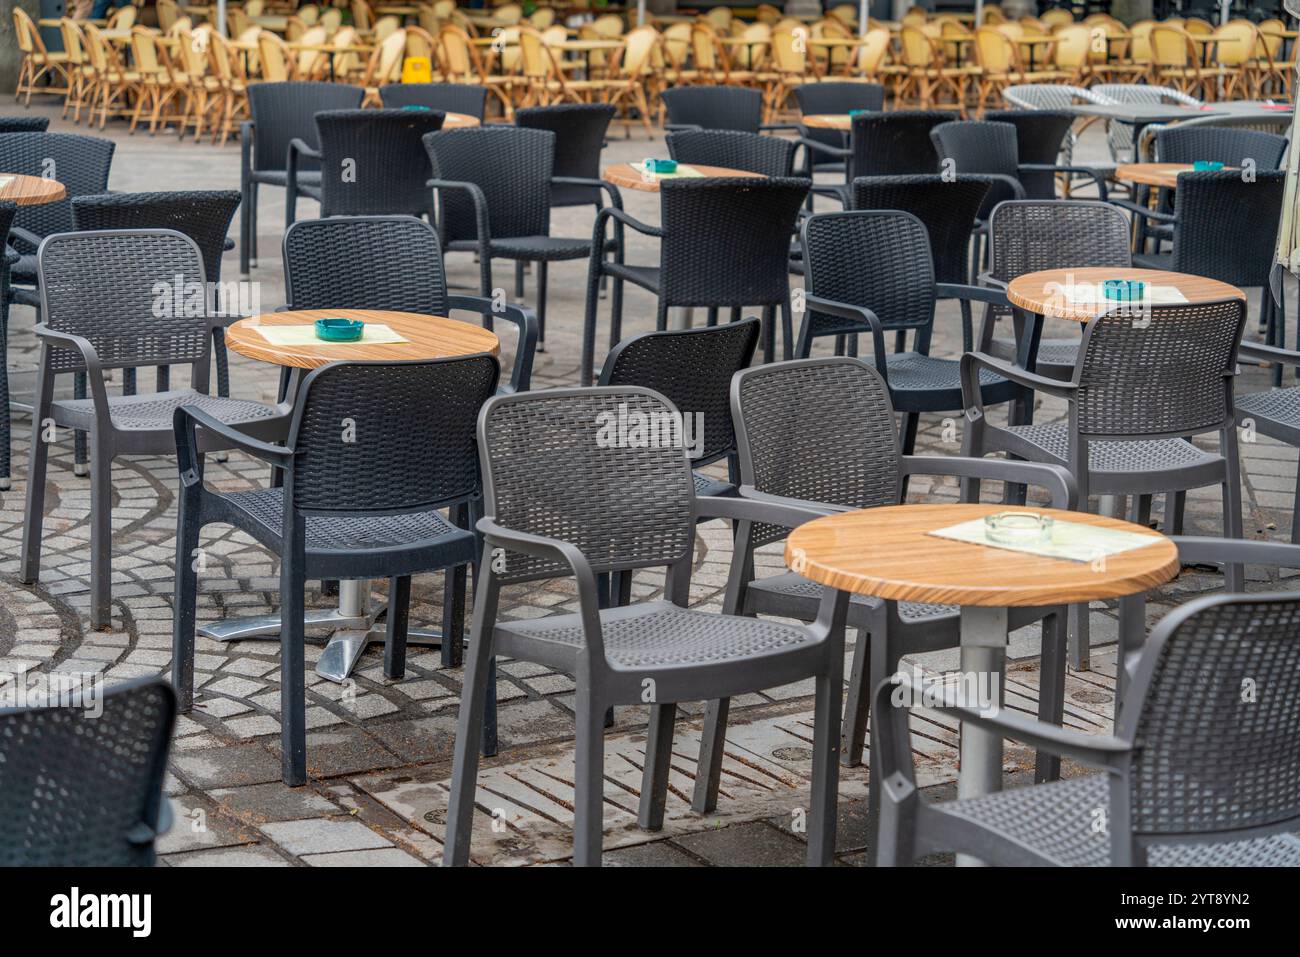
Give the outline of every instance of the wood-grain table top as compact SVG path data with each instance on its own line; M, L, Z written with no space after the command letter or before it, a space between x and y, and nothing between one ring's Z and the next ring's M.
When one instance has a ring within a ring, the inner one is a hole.
M447 112L444 117L442 129L474 127L481 125L478 118L468 114L452 112Z
M0 200L9 200L20 206L45 204L62 200L67 195L64 185L56 180L42 177L0 172L0 178L12 177L0 190Z
M1169 539L1150 529L1116 519L1085 513L1042 508L1013 509L1051 515L1054 519L1148 535L1153 544L1106 557L1102 562L1076 562L936 537L931 532L1009 509L995 504L915 504L867 509L822 517L793 530L787 539L785 561L803 576L830 587L891 600L993 607L1039 607L1121 597L1150 589L1176 577L1180 567L1176 545Z
M381 310L325 309L267 313L238 320L225 329L225 340L230 349L244 356L282 366L311 369L339 360L370 361L423 360L484 353L498 355L500 346L499 339L494 333L478 325L442 317ZM257 331L261 326L291 326L310 325L320 318L341 318L358 319L368 324L384 324L408 341L401 343L379 343L373 344L316 342L309 345L277 345L270 342Z
M1199 276L1168 271L1136 268L1090 267L1086 268L1046 270L1025 274L1010 281L1007 287L1007 297L1012 304L1042 316L1085 322L1123 305L1120 301L1105 299L1100 284L1109 279L1141 280L1151 285L1176 286L1191 304L1231 298L1245 299L1244 293L1233 285ZM1065 291L1068 287L1093 286L1094 302L1068 302Z
M658 177L644 176L642 166L626 163L620 163L606 167L602 175L604 180L621 188L652 192L659 192L660 182ZM688 167L701 173L703 178L767 178L762 174L741 170L690 163L682 163L681 167ZM696 178L674 177L673 180L690 181Z
M808 127L843 130L850 130L852 125L852 115L846 114L817 114L803 115L799 122Z
M1177 185L1177 178L1180 173L1194 171L1194 164L1172 163L1153 163L1141 163L1121 164L1116 167L1115 177L1120 180L1139 184L1174 189ZM1236 167L1225 167L1224 170L1232 170Z

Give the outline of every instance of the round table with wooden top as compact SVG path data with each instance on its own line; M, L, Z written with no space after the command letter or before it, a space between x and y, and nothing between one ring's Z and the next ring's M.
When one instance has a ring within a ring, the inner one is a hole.
M296 370L310 370L338 360L425 360L484 353L499 355L499 337L478 325L437 316L378 310L328 309L266 313L238 320L225 329L225 345L240 355ZM307 628L330 628L335 632L316 665L317 673L331 681L344 682L368 644L384 640L384 632L373 627L384 606L371 601L369 580L340 581L338 609L307 611ZM257 330L268 327L311 326L321 318L360 319L368 325L384 325L407 341L398 343L337 343L315 342L303 345L280 345L270 342ZM200 634L220 641L278 637L281 619L276 615L226 619L198 628ZM435 647L441 645L442 635L411 631L408 643Z
M960 605L960 667L963 675L992 675L1001 705L1009 607L1045 608L1137 595L1173 579L1181 567L1173 541L1146 527L1084 512L987 504L936 504L880 507L825 516L794 529L787 538L784 558L793 571L831 588L888 600ZM1055 521L1119 530L1150 538L1152 543L1087 562L1061 559L934 536L932 532L1008 510L1051 516ZM1001 789L1002 739L994 733L963 726L960 738L959 797L968 798Z
M64 185L56 180L42 177L0 172L0 199L14 202L17 206L41 205L65 199L66 191Z
M815 114L803 115L799 121L802 125L812 128L833 129L847 131L852 127L852 115L846 114Z
M660 175L647 174L641 166L628 163L620 163L605 167L602 177L605 181L621 188L652 192L659 192L660 184ZM679 165L678 170L690 169L700 173L700 177L685 177L668 174L671 179L689 181L704 178L766 178L763 174L734 169L690 163Z
M1116 167L1115 176L1117 180L1145 185L1171 189L1177 188L1177 178L1180 173L1195 171L1193 164L1175 163L1153 163L1139 163L1121 164ZM1232 170L1236 167L1224 167L1225 171Z
M1149 286L1175 286L1191 304L1234 298L1246 299L1239 287L1204 277L1168 271L1137 268L1087 267L1088 268L1046 270L1024 274L1010 281L1006 291L1009 302L1034 315L1085 322L1110 311L1135 304L1104 298L1101 285L1107 280L1116 279L1145 281ZM1072 288L1079 294L1072 298L1067 291ZM1090 292L1090 301L1081 301Z
M442 129L447 129L476 127L481 125L481 121L477 117L467 114L451 112L447 112L444 117Z

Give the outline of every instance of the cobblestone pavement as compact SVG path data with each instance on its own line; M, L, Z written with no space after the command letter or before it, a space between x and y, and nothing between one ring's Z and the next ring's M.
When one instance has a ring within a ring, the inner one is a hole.
M291 790L279 784L279 681L277 645L258 641L223 643L199 638L196 662L197 707L178 721L167 788L176 806L178 825L161 842L166 864L415 865L439 861L461 670L442 668L436 653L414 652L403 681L384 680L378 646L370 648L347 685L332 684L308 672L308 786ZM121 458L114 465L113 619L111 631L88 628L88 484L74 475L69 436L52 451L40 584L22 587L17 581L30 422L15 417L13 488L0 496L0 671L93 672L112 680L169 672L176 476L171 458ZM686 705L679 728L667 825L658 835L634 827L646 710L620 707L607 738L606 855L609 864L793 864L803 860L797 810L806 799L811 736L811 683L769 690L737 701L718 813L702 819L688 810L701 705ZM482 765L479 803L506 821L495 830L487 813L476 824L473 858L480 863L563 862L570 852L573 681L538 666L505 661L499 673L501 753ZM104 133L118 143L111 189L238 188L239 147L198 146L170 135L127 137L119 123ZM278 563L245 535L211 526L204 534L198 621L276 611ZM1243 445L1248 536L1281 538L1289 528L1296 455L1262 437ZM537 358L536 387L575 384L585 263L560 263L552 266L548 351ZM1114 667L1114 608L1094 608L1092 671L1071 673L1067 695L1069 726L1099 734L1109 727ZM955 730L925 715L914 730L921 780L943 798L956 778ZM691 598L699 607L719 608L730 556L728 530L714 522L700 528ZM266 311L284 302L278 251L283 196L268 188L261 202L261 261L251 276ZM864 769L845 772L841 788L841 860L860 864L866 844ZM1007 689L1012 706L1033 712L1037 683L1037 638L1029 631L1013 636ZM575 607L569 582L510 590L502 603L507 615L525 619ZM14 398L30 394L36 355L31 309L12 310L10 355ZM273 367L232 355L233 395L273 400L277 377ZM225 463L209 462L208 480L225 491L259 487L267 478L264 467L237 454ZM1188 573L1154 597L1149 614L1153 621L1178 599L1219 585L1218 575ZM1188 530L1218 535L1221 514L1217 489L1189 495ZM923 417L918 448L932 454L956 454L961 438L940 415ZM412 597L412 623L440 621L441 576L416 579ZM624 140L616 129L605 154L608 162L664 153L662 141ZM638 290L628 289L626 334L653 328L653 301ZM956 308L943 304L936 326L936 352L955 355L960 343ZM954 501L956 485L940 480L912 482L915 500ZM587 235L590 209L558 211L556 234ZM629 213L657 223L657 196L629 191L623 194ZM452 285L476 285L476 266L463 254L448 263ZM1032 754L1009 747L1005 767L1018 780L1032 767ZM633 236L628 260L652 261L657 252L650 241ZM955 652L919 656L925 668L955 668ZM1266 388L1266 374L1248 367L1239 388ZM1039 422L1062 417L1061 404L1049 400L1038 407ZM653 596L662 583L638 575L633 593ZM1081 161L1104 147L1091 132L1077 153ZM54 115L52 130L74 129L45 104L31 110ZM237 251L226 255L224 279L237 279ZM311 592L308 606L329 608L335 599ZM322 635L306 648L309 665L320 655ZM782 565L776 551L759 557L764 568ZM496 280L509 288L510 270L502 263Z

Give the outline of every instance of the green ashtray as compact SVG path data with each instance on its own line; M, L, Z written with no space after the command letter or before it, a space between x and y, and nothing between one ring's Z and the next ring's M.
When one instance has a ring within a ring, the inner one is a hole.
M359 340L362 336L364 328L364 322L360 320L341 318L323 318L315 321L315 332L318 339L331 342L347 342Z
M652 173L658 174L673 173L677 171L677 162L674 160L650 159L646 159L644 163L645 169Z
M1125 301L1129 302L1142 300L1145 296L1146 290L1146 282L1139 280L1112 279L1103 281L1102 285L1103 295L1108 299L1118 301Z
M414 111L430 111L430 107L423 105L412 104L408 105L401 106L401 110Z
M850 109L847 114L851 117L872 113L875 111L859 108L861 109Z
M1224 169L1225 164L1217 161L1195 161L1193 164L1193 170L1197 172L1201 172L1220 171Z

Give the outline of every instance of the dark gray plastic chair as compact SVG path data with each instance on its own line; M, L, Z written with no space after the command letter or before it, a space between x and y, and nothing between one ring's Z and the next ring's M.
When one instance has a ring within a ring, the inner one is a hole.
M8 490L11 486L10 438L11 434L11 413L7 366L10 293L9 282L11 265L20 258L17 253L7 249L0 249L0 491ZM11 201L0 201L0 230L6 234L17 210L16 204Z
M205 300L199 310L176 285L205 282L202 253L192 239L172 230L102 230L55 235L40 244L38 260L44 322L34 327L42 346L36 393L26 499L26 517L20 574L23 583L34 583L39 575L49 447L45 425L88 433L90 445L91 525L90 546L91 624L96 630L110 627L112 531L111 518L111 465L117 455L170 454L174 448L171 421L174 408L188 404L262 439L281 439L288 424L288 410L253 401L208 395L213 330L219 321L209 316ZM125 396L108 396L104 374L107 369L189 364L191 387ZM54 387L57 375L84 372L89 380L89 399L55 400ZM218 443L203 446L212 451L229 448Z
M1235 412L1238 425L1255 433L1268 436L1300 449L1300 385L1235 396ZM1300 352L1283 349L1252 342L1242 342L1238 356L1244 359L1273 363L1281 367L1300 367ZM1290 541L1300 545L1300 476L1297 477Z
M439 510L467 503L474 516L480 495L474 431L479 410L496 388L499 364L489 355L429 361L333 363L312 371L303 381L284 446L269 445L221 422L196 406L185 406L175 411L174 436L181 476L173 636L173 682L182 714L192 710L197 575L191 558L205 524L220 523L238 528L280 557L280 659L282 778L292 787L306 782L304 580L389 578L389 603L384 658L385 676L399 679L404 673L411 575L473 564L481 552L473 532L450 522ZM283 485L248 492L220 493L204 487L200 437L211 435L283 472ZM348 418L358 423L354 442L342 441L339 423Z
M978 352L967 353L961 360L962 390L966 407L962 454L980 456L1000 451L1023 459L1064 466L1077 482L1080 508L1087 510L1089 495L1133 495L1131 520L1148 524L1153 494L1165 492L1165 530L1180 533L1186 490L1211 485L1222 486L1224 538L1242 538L1242 503L1233 389L1237 355L1246 315L1244 300L1230 299L1188 305L1153 306L1141 314L1113 311L1086 323L1074 372L1068 383L1033 373L1009 361ZM976 384L979 376L990 372L1070 404L1066 423L997 426L990 422ZM1077 667L1088 660L1087 608L1081 608L1071 648L1072 663ZM1217 432L1220 451L1212 454L1192 444L1191 437ZM1241 569L1229 570L1234 583Z
M730 401L739 443L741 494L760 501L794 505L827 513L901 504L908 475L978 476L985 479L1029 484L1044 487L1054 508L1075 507L1073 480L1063 468L1016 462L902 454L887 386L875 368L851 356L786 362L740 371L732 380ZM954 647L959 643L959 609L955 606L894 602L853 594L847 615L847 626L858 631L845 711L839 760L847 766L860 764L865 741L871 688L896 669L903 655ZM812 621L816 616L825 589L792 571L753 579L754 549L785 539L786 528L741 521L737 529L734 563L749 571L731 577L724 600L724 613ZM1011 629L1043 620L1040 719L1059 724L1063 713L1065 634L1064 608L1011 609ZM724 700L710 703L703 734L693 807L702 814L716 808L729 703ZM1040 781L1058 777L1059 768L1044 755L1037 768Z
M991 715L950 701L934 709L972 725L1106 772L943 803L924 802L916 784L906 710L892 705L894 692L909 679L900 675L877 690L875 719L881 740L881 775L872 782L883 791L878 863L903 866L926 854L944 850L970 854L991 865L1055 866L1300 866L1300 840L1290 833L1300 828L1300 645L1300 597L1292 593L1203 597L1187 603L1163 618L1143 647L1113 736L1099 737L1041 724L1005 709Z
M91 699L85 687L71 690L70 703L47 707L0 708L0 867L154 867L156 840L172 825L172 814L163 787L175 714L175 696L166 681L155 677L95 689Z
M459 113L472 116L483 122L488 92L486 87L457 83L397 83L380 86L379 92L384 108L395 109L422 107L438 111Z
M1097 201L1041 200L1008 200L996 206L989 217L990 270L980 275L980 284L1004 290L1010 281L1023 274L1042 270L1099 267L1130 268L1129 222L1115 206ZM1042 335L1019 310L987 306L978 350L1025 365L1032 359L1030 369L1050 378L1069 379L1073 372L1079 345L1077 338L1039 339L1036 343L1026 338L1026 331ZM994 338L995 323L1009 313L1015 316L1015 338Z
M740 131L702 130L682 130L666 134L665 141L670 157L680 163L705 165L740 170L771 177L789 177L794 175L794 162L798 144L791 140Z
M540 663L576 677L575 864L598 865L601 861L605 711L610 705L653 702L639 820L649 830L662 827L677 702L730 696L812 677L816 684L811 803L808 816L808 863L827 866L834 854L838 773L836 755L842 679L845 598L827 595L813 626L790 625L688 609L696 521L707 516L797 526L817 513L727 497L696 497L686 451L667 442L639 448L596 430L617 420L620 413L672 418L678 410L653 391L620 386L547 391L496 398L483 410L478 427L487 516L478 525L494 558L483 562L458 725L443 863L468 864L481 735L495 739L495 654ZM573 576L580 612L526 621L499 620L498 601L503 585ZM666 567L665 599L606 609L597 607L596 575Z
M319 148L314 114L320 111L360 108L365 92L361 87L329 82L289 81L249 83L248 92L251 119L242 122L240 128L241 158L240 271L245 277L257 262L257 216L259 188L264 185L287 187L290 144L299 139L313 148ZM320 167L316 161L298 156L296 168L297 192L320 200Z

